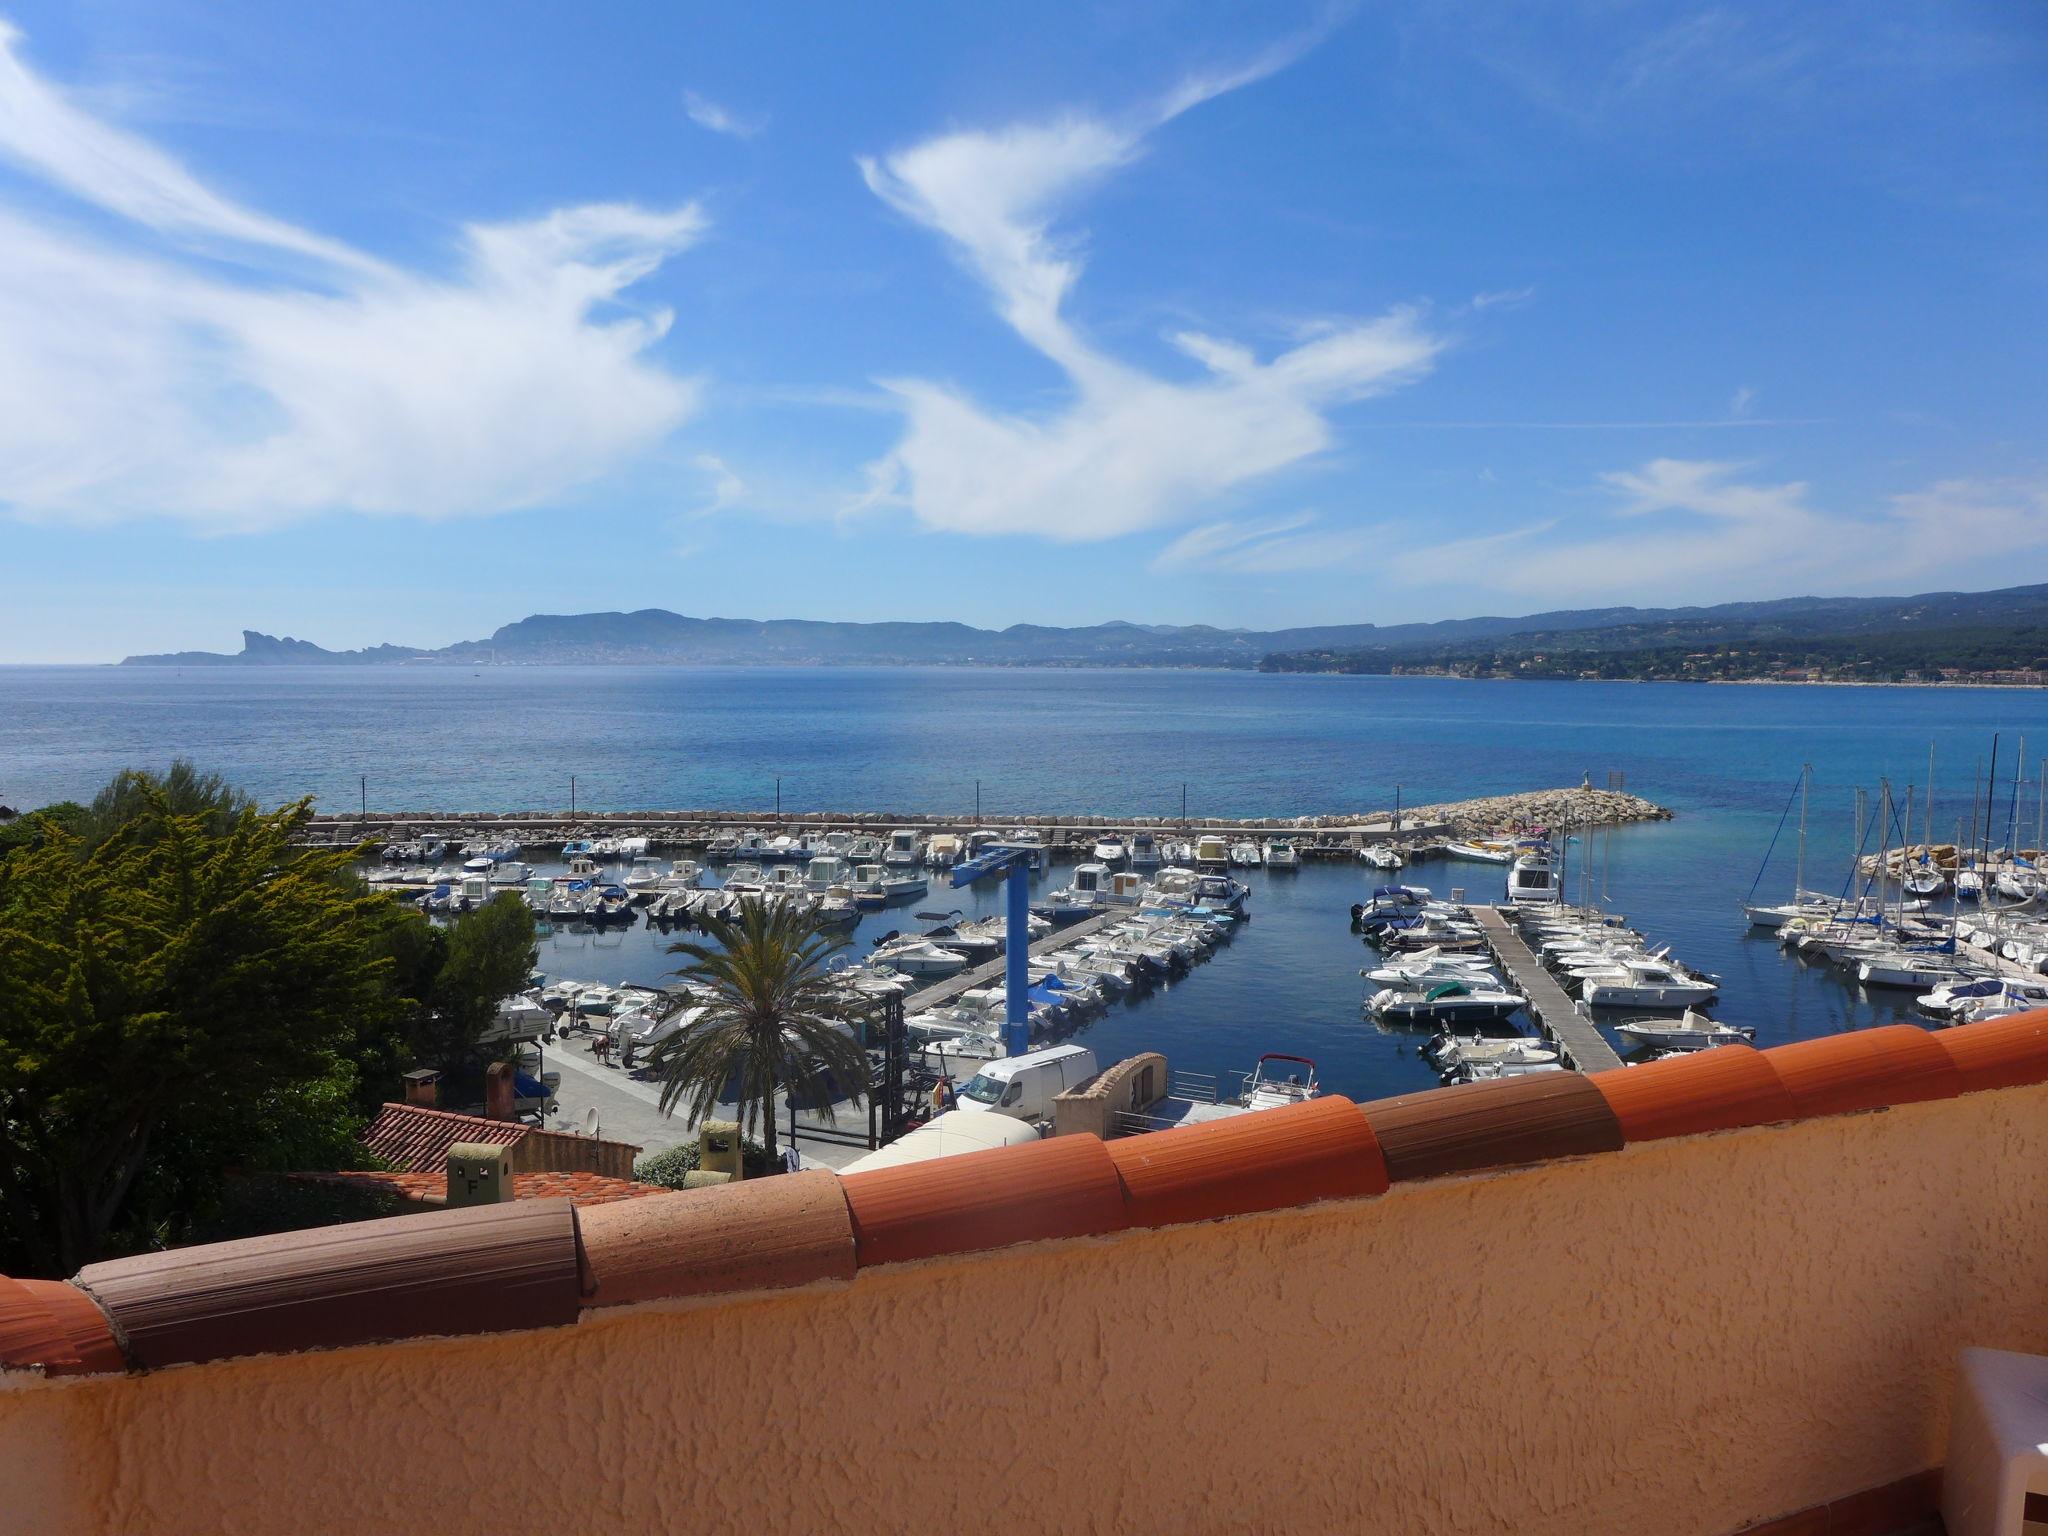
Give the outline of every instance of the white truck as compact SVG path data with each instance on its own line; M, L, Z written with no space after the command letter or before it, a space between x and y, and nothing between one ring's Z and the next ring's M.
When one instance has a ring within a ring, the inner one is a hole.
M1053 1115L1053 1099L1065 1090L1080 1087L1099 1073L1093 1050L1069 1043L990 1061L958 1092L958 1107L962 1112L992 1113L1026 1121L1045 1120Z

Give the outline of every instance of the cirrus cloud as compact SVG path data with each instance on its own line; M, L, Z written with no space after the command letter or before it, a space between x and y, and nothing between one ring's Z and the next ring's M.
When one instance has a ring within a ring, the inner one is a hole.
M1177 521L1242 485L1313 456L1332 444L1331 408L1402 386L1430 370L1443 345L1412 308L1302 328L1293 345L1264 360L1240 343L1189 330L1167 339L1202 372L1192 380L1164 377L1115 358L1081 333L1063 311L1083 266L1073 241L1054 232L1054 217L1083 189L1141 156L1145 134L1185 110L1282 68L1300 48L1277 49L1245 69L1199 77L1162 98L1133 124L1082 116L942 135L859 166L871 190L898 213L939 235L986 287L1003 322L1066 375L1071 397L1061 409L1035 414L992 411L952 386L919 379L884 380L906 418L902 439L870 472L870 488L858 504L898 501L927 527L974 534L1031 533L1065 541L1100 540Z
M21 61L18 33L0 26L0 159L111 221L111 233L94 235L26 200L0 206L0 509L28 518L82 523L161 514L210 531L262 529L330 510L449 517L544 503L608 472L665 437L697 407L699 386L649 360L671 316L627 307L626 291L699 238L707 222L694 204L659 211L618 203L565 208L533 220L465 225L452 276L409 271L221 196L156 145L93 117Z

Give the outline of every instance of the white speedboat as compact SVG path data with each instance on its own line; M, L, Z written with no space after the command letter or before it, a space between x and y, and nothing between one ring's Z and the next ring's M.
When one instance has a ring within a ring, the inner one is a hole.
M1137 832L1132 835L1128 849L1129 862L1132 869L1148 869L1158 867L1162 861L1159 845L1151 833Z
M1216 834L1204 834L1195 839L1192 852L1194 865L1199 870L1222 870L1228 868L1230 861L1230 847L1226 838Z
M1915 1007L1936 1018L1951 1019L1960 1017L1966 1004L1977 999L1996 995L2002 986L2002 978L1991 976L1958 977L1945 982L1915 999Z
M664 890L696 890L704 884L705 871L696 861L688 859L674 860L661 883Z
M1266 841L1262 850L1263 862L1267 869L1294 869L1299 867L1300 861L1299 850L1290 838L1274 838Z
M1122 864L1127 856L1127 851L1121 839L1112 835L1106 835L1093 844L1092 855L1095 861L1112 869Z
M1590 1008L1638 1007L1655 1009L1688 1007L1711 1002L1719 991L1715 982L1692 975L1671 962L1644 957L1623 959L1613 967L1594 971L1581 978L1581 997Z
M1315 1061L1309 1058L1281 1053L1266 1053L1261 1055L1252 1074L1247 1077L1245 1090L1238 1101L1245 1108L1256 1111L1303 1102L1320 1094Z
M628 891L637 895L644 893L650 895L662 886L667 874L660 859L652 856L641 856L633 859L621 882Z
M1960 1022L1975 1022L2040 1009L2048 1009L2048 981L2038 982L2006 978L2000 981L1997 992L1960 999L1956 1004L1952 1015Z
M1544 1065L1559 1062L1559 1052L1541 1042L1524 1036L1501 1037L1480 1035L1464 1036L1446 1033L1432 1038L1423 1048L1424 1055L1446 1075L1462 1067L1490 1064Z
M1233 866L1246 867L1257 867L1260 863L1260 852L1257 843L1248 839L1242 839L1229 844L1227 855L1229 864Z
M1857 979L1865 986L1911 990L1917 993L1927 992L1947 982L1983 975L1949 953L1919 953L1896 949L1877 951L1864 956L1856 962Z
M924 846L924 861L929 867L945 869L957 863L962 855L963 843L961 837L951 833L935 833Z
M1516 845L1510 840L1452 840L1444 844L1446 855L1471 861L1503 865L1510 864L1515 855Z
M1483 956L1447 953L1437 949L1424 949L1360 972L1369 980L1388 986L1407 987L1432 985L1439 981L1478 979L1498 981L1491 962Z
M1555 905L1561 900L1557 861L1547 848L1530 848L1517 855L1510 867L1506 882L1505 897L1513 905Z
M1671 1051L1693 1051L1731 1043L1746 1043L1754 1039L1755 1029L1723 1024L1688 1009L1678 1020L1649 1018L1625 1021L1614 1026L1615 1032L1630 1044Z
M968 958L958 951L921 939L907 939L877 948L871 958L874 964L886 966L911 976L941 978L957 974L968 967Z
M1389 844L1370 844L1360 848L1360 860L1372 868L1389 872L1401 869L1405 862L1400 852Z
M1386 988L1367 1000L1364 1008L1377 1019L1405 1023L1438 1023L1446 1025L1504 1020L1526 1004L1527 998L1500 986L1481 981L1450 980L1425 988Z

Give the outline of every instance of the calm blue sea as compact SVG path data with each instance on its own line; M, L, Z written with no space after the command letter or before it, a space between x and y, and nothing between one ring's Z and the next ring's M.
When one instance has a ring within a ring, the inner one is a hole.
M119 769L188 756L271 803L309 794L325 809L381 809L565 809L573 774L580 808L765 808L780 790L785 810L972 811L978 781L983 811L1178 815L1184 787L1192 815L1279 816L1386 808L1399 785L1406 805L1625 776L1627 787L1675 809L1677 820L1597 836L1587 852L1614 908L1725 982L1718 1017L1756 1025L1763 1044L1887 1020L1900 1010L1747 935L1738 910L1804 761L1815 769L1808 884L1839 884L1848 866L1855 786L1924 786L1934 746L1937 836L1968 820L1974 770L1999 732L2001 781L2026 735L2030 779L2048 742L2048 695L2033 691L1528 683L1095 670L574 668L396 669L228 669L0 668L0 803L21 807L89 795ZM1165 1050L1176 1070L1243 1071L1265 1049L1315 1056L1331 1089L1365 1097L1431 1082L1410 1037L1383 1035L1359 1020L1361 948L1345 918L1370 882L1362 868L1331 865L1254 879L1253 921L1234 944L1182 982L1094 1023L1086 1038L1110 1058L1142 1047ZM639 925L622 933L557 935L542 962L552 973L596 979L656 979L670 966L660 936ZM1491 896L1501 871L1446 862L1420 866L1406 878ZM1763 888L1782 891L1792 880L1790 825ZM899 914L867 919L856 943L904 920ZM2030 829L2037 803L2031 788L2019 796Z

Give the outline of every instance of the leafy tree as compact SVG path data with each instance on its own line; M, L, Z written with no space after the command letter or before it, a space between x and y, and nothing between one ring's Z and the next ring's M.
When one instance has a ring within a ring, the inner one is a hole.
M147 770L125 770L96 795L77 829L88 850L118 833L144 835L165 817L198 817L207 833L218 836L243 812L257 808L254 800L226 783L219 774L201 773L189 760L177 759L163 775Z
M700 1165L700 1145L694 1138L640 1159L633 1167L634 1180L673 1190L685 1190L687 1175L698 1170ZM780 1158L771 1158L765 1146L750 1138L742 1138L743 1165L747 1179L763 1177L780 1170Z
M0 861L14 850L39 846L49 828L54 827L65 830L75 830L87 815L86 807L66 800L28 812L0 825Z
M415 974L425 983L418 997L425 1006L416 1013L411 1042L416 1055L452 1073L480 1065L479 1038L496 1017L501 1001L524 988L538 958L537 932L531 911L517 893L504 892L473 911L462 915L444 932L409 913L429 934L414 960Z
M0 1269L62 1275L110 1250L162 1240L181 1214L197 1207L228 1165L257 1158L287 1134L332 1143L345 1118L356 1053L400 1014L381 942L390 921L388 900L348 877L351 850L304 852L292 846L310 816L306 801L266 814L208 788L181 813L163 783L125 776L103 802L126 805L128 820L90 841L56 829L0 863L0 1234Z
M692 987L703 1013L655 1046L650 1061L663 1080L659 1107L667 1114L683 1102L692 1121L702 1121L735 1087L743 1131L758 1131L771 1163L777 1155L774 1095L784 1088L822 1106L828 1124L839 1092L865 1095L870 1073L865 1053L854 1033L866 1011L824 968L825 959L845 942L808 911L749 898L741 903L738 919L705 924L713 945L684 940L669 948L691 962L677 974Z

